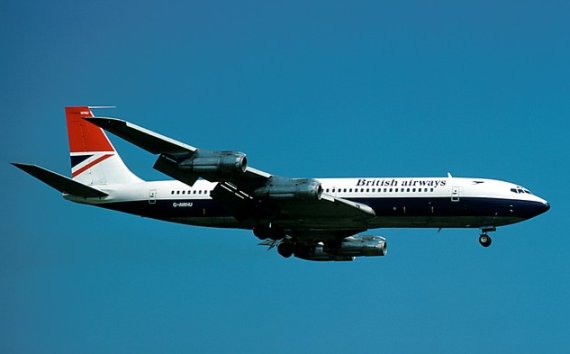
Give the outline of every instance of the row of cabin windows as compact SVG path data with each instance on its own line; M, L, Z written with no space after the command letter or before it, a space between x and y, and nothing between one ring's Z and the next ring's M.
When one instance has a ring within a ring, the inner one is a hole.
M403 192L434 192L434 188L382 188L377 188L379 189L373 188L354 188L354 192L352 188L334 188L330 189L329 188L325 189L326 194L330 192L333 193L337 192L340 193L371 193L369 192L376 193L389 193L396 192L394 193Z
M194 191L188 190L189 191L183 190L182 191L178 190L176 191L172 190L171 193L172 195L176 194L177 195L183 194L181 195L189 194L187 195L194 194L209 194L209 191L205 190L192 190Z
M361 189L355 188L334 188L330 189L329 188L325 189L325 193L360 193L377 193L389 193L396 192L394 193L403 192L423 192L425 193L434 191L434 188L382 188L359 188ZM188 190L176 191L172 190L171 193L172 195L199 194L209 194L209 191L205 190Z

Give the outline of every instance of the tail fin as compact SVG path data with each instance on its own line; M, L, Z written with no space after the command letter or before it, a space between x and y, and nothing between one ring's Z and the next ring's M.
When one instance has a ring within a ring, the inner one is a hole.
M94 117L91 111L90 107L65 107L70 151L72 179L86 185L96 185L119 184L136 183L143 181L132 173L126 166L102 129L82 118Z

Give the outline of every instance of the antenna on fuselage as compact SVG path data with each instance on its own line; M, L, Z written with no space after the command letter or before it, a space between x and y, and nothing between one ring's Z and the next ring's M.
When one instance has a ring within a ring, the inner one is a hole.
M450 172L447 172L448 179L449 178L453 178L453 177Z

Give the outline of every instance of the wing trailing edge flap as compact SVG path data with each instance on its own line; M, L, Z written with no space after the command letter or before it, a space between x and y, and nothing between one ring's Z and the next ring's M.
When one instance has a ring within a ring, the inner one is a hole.
M16 167L38 179L53 188L63 193L86 198L106 197L108 194L97 189L80 183L69 178L46 169L36 165L25 164L21 163L11 163Z

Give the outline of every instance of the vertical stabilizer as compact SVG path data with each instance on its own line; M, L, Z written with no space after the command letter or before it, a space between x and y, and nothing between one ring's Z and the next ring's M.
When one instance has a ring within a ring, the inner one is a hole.
M71 167L72 179L83 184L92 185L125 184L142 182L142 180L132 173L126 166L102 129L88 122L84 118L94 117L89 107L65 107L70 151Z

